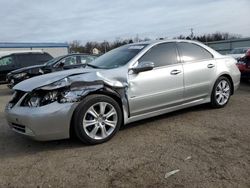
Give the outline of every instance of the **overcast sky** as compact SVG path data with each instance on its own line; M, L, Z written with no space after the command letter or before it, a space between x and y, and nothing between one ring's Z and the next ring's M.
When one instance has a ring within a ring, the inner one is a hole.
M87 41L102 41L106 40L111 41L120 38L133 38L138 34L140 38L149 37L153 39L157 37L167 37L171 38L182 34L187 36L190 32L190 28L194 28L194 34L203 34L217 31L235 33L250 37L250 22L249 20L250 0L151 0L54 0L0 0L0 42L68 42L74 40L81 40L83 43Z

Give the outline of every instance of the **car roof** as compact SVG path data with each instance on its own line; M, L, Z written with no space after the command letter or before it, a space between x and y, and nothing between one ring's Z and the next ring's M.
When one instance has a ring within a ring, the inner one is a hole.
M0 51L0 59L2 57L11 55L16 54L20 54L35 53L46 53L41 50L21 50L19 51Z
M160 43L171 42L184 42L193 43L197 43L202 44L201 42L193 40L176 39L165 39L163 40L156 40L146 41L134 43L131 43L131 45L140 44L147 44L145 45L152 44Z
M149 46L146 48L150 48L155 45L163 43L172 42L177 42L175 43L182 42L195 44L204 48L208 51L213 54L213 56L218 58L223 56L221 54L210 47L206 45L201 42L193 40L174 39L169 39L165 40L166 39L162 40L157 40L142 42L128 44L131 45L145 45Z

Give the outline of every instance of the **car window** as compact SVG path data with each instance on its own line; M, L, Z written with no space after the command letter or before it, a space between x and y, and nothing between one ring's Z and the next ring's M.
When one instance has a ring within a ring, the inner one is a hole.
M95 59L97 58L94 56L80 56L80 63L83 64L89 63Z
M35 56L36 61L40 63L38 64L44 63L52 59L53 57L46 53L42 53L44 54L34 54Z
M17 57L21 67L24 67L38 64L36 60L36 58L34 54L17 54L16 57Z
M154 63L156 68L157 67L164 66L172 64L177 63L177 57L176 48L176 44L172 42L170 43L165 43L157 45L153 47L144 55L140 58L139 63L145 61L149 61Z
M129 45L125 45L112 50L97 58L89 64L89 66L93 66L97 68L106 69L111 69L123 66L126 64L133 58L149 44L131 44Z
M181 57L181 58L184 62L187 61L195 61L200 60L209 59L213 58L212 54L205 49L195 44L184 42L180 42L182 43L178 43L178 47L180 51Z
M13 63L13 59L12 56L7 56L9 57L4 57L0 59L0 66L5 66L9 65Z
M76 56L69 56L71 57L67 57L61 60L60 62L64 64L64 66L73 65L77 64Z

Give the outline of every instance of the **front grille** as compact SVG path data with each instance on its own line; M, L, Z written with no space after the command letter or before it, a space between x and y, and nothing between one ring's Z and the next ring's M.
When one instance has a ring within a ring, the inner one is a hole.
M25 126L14 123L12 123L12 128L19 132L25 133Z

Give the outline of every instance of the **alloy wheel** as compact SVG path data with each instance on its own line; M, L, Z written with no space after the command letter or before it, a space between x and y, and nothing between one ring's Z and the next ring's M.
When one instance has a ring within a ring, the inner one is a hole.
M216 88L215 96L216 100L219 105L223 105L226 104L229 99L230 95L230 87L229 83L225 80L221 80L218 84Z
M109 103L105 102L99 102L94 104L88 109L84 115L82 124L84 130L87 135L93 139L94 139L98 140L107 138L108 136L112 134L116 127L117 126L118 118L117 112L113 105Z

